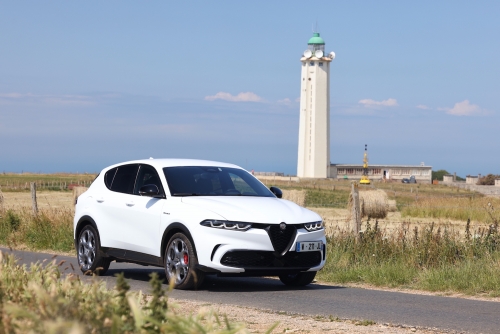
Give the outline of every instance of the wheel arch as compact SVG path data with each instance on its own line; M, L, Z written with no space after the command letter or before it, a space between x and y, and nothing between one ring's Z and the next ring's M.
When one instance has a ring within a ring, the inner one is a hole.
M84 227L89 225L93 227L96 231L99 244L100 246L101 244L99 231L97 225L93 219L93 218L87 215L84 215L79 219L75 229L75 233L74 238L75 249L77 249L78 236L79 236Z
M184 234L189 238L191 242L196 256L198 257L197 255L197 251L195 243L193 238L189 230L184 224L176 222L177 223L171 223L165 230L162 237L160 253L161 254L162 262L164 262L165 250L167 246L168 242L173 235L180 232Z

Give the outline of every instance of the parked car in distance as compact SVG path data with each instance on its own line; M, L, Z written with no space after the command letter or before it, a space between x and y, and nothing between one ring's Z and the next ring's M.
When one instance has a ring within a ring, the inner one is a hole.
M326 258L326 239L322 218L314 212L283 199L281 189L274 187L268 188L247 171L233 164L210 161L174 159L149 159L121 163L103 169L86 192L79 196L75 207L74 226L74 237L78 260L81 270L86 273L105 274L112 261L164 267L167 280L175 280L175 288L188 289L198 288L206 275L231 276L277 276L286 285L303 286L312 282L317 272L324 266Z
M415 176L411 175L413 176L410 176L410 178L404 178L402 179L402 183L417 183Z

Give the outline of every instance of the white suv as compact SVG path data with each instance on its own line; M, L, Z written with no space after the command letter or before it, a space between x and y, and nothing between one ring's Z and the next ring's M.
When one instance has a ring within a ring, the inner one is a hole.
M257 276L278 276L284 284L300 286L311 283L317 271L323 267L325 262L326 241L322 219L319 215L292 202L281 199L281 190L274 187L269 189L247 171L235 165L210 161L170 159L148 159L117 164L104 169L98 176L87 191L78 198L74 218L74 236L79 264L83 272L104 274L112 261L127 262L164 267L168 280L175 279L175 288L188 289L200 287L206 274Z

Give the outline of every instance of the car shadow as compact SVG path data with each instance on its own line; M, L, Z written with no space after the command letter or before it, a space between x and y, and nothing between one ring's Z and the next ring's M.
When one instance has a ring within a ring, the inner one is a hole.
M270 277L218 277L214 275L207 275L202 286L197 290L209 292L262 292L307 290L322 290L343 289L344 287L338 286L324 285L317 283L312 283L306 286L301 287L285 286L278 278ZM159 268L155 269L151 268L144 269L140 268L128 269L115 269L109 269L104 276L115 276L123 272L125 278L130 280L147 282L151 279L151 275L154 271L158 274L160 279L164 281L163 285L167 289L166 277L163 269Z

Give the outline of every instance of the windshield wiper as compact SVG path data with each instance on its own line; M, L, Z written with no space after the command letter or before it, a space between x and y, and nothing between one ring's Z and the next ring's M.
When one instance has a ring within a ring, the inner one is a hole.
M174 193L173 196L198 196L201 194L193 193Z

